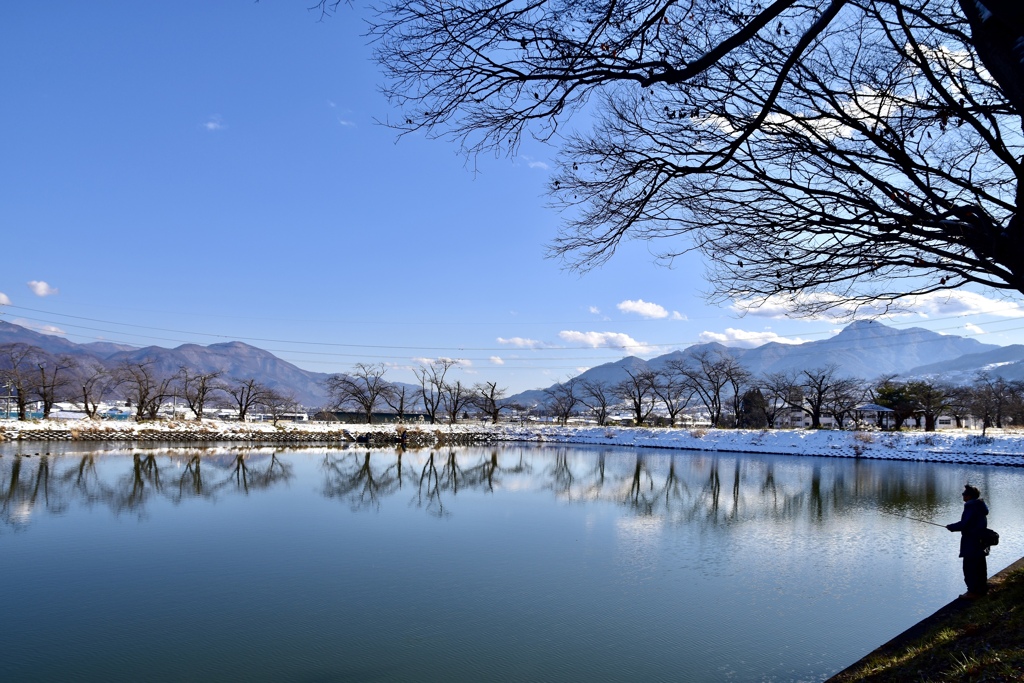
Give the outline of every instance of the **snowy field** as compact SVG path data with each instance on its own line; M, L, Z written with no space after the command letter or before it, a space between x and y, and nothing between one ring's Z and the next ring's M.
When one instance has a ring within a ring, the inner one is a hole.
M386 438L400 430L438 435L439 440L463 435L475 441L510 441L662 448L669 449L791 455L803 455L1024 466L1024 432L991 431L984 437L977 431L909 432L865 432L822 430L732 430L604 427L565 427L505 424L407 425L359 425L332 423L249 423L210 421L120 422L77 420L28 421L0 420L0 441L61 439L82 440L179 440L227 441L268 439L300 442L305 438L321 441L333 434L339 441L369 433Z

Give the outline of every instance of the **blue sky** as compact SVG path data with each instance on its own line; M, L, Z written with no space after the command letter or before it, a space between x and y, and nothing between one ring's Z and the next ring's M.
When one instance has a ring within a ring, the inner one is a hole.
M310 370L338 373L358 362L388 363L390 379L411 381L414 363L437 357L462 359L459 375L468 382L494 381L515 391L546 385L594 365L632 354L648 357L705 340L750 345L768 340L803 341L828 337L840 327L832 320L790 320L776 307L742 317L729 307L708 307L701 297L703 267L698 257L681 258L672 270L656 266L644 244L627 244L608 265L580 277L544 256L561 220L543 196L556 149L528 141L515 158L480 157L475 172L451 142L412 136L397 140L393 131L374 123L396 114L376 89L380 81L357 7L321 23L301 0L186 2L6 3L0 11L0 240L0 317L82 342L105 339L142 346L244 340ZM915 303L915 314L883 320L892 326L922 326L995 344L1024 343L1024 310L989 293L967 293Z

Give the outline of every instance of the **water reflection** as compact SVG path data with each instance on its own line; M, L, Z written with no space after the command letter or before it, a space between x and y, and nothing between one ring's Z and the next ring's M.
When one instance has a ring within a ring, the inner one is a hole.
M0 462L0 481L4 483L0 499L0 523L19 528L26 525L34 513L42 511L52 514L62 514L74 503L90 506L103 505L118 513L144 514L148 504L157 499L178 503L190 498L214 499L221 494L247 494L268 489L293 477L293 466L276 451L255 450L224 453L137 452L125 457L101 452L89 452L71 455L5 455Z
M958 518L964 478L980 485L993 510L992 524L1006 535L990 561L994 571L1024 554L1024 541L1011 531L1024 526L1024 470L976 466L539 445L439 449L172 447L95 449L94 444L56 444L52 454L16 456L16 444L0 448L0 599L11 618L0 621L0 668L10 680L483 680L663 680L682 681L821 680L937 609L962 590L955 535L880 511L944 522Z
M490 448L458 448L414 450L326 449L320 452L320 494L346 503L352 510L380 510L384 505L409 503L436 517L448 517L458 495L475 490L488 494L522 490L547 491L565 503L612 502L626 507L633 515L659 518L669 524L724 525L762 519L785 521L803 519L818 525L854 507L869 505L885 512L930 517L957 496L961 481L940 481L935 467L903 463L686 453L604 448L505 446ZM287 483L295 477L294 464L309 452L271 448L172 448L121 454L96 451L34 456L6 453L0 460L0 523L22 529L38 511L61 515L70 505L105 506L114 512L142 515L155 499L179 504L190 499L216 500L224 496L254 495Z

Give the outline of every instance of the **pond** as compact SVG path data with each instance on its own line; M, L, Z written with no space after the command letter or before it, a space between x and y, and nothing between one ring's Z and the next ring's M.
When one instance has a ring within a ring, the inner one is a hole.
M146 447L48 444L49 456L37 445L2 444L0 458L0 671L11 681L340 681L635 681L821 681L962 593L957 535L898 515L947 523L959 519L963 483L979 485L1003 539L989 558L990 574L1024 556L1023 469L859 460L530 445L410 451L406 450Z

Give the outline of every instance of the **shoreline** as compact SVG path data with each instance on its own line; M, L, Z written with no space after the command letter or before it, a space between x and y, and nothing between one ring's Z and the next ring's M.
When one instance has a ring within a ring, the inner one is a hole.
M1024 433L990 429L987 436L965 430L934 432L885 432L794 429L790 430L746 430L687 428L607 427L562 427L546 425L459 423L453 425L397 424L285 423L278 424L201 421L116 422L81 420L16 421L0 419L0 443L11 442L85 441L210 443L263 442L270 444L337 443L431 447L441 445L469 445L502 442L525 442L651 448L687 451L854 458L1024 467Z
M920 643L931 633L950 626L957 618L977 605L984 605L983 601L974 601L957 598L862 657L824 681L823 683L846 683L872 677L872 673L879 672L871 668L873 663L897 658L908 651L921 647ZM988 579L990 592L997 590L1016 572L1024 570L1024 558L1020 558Z

